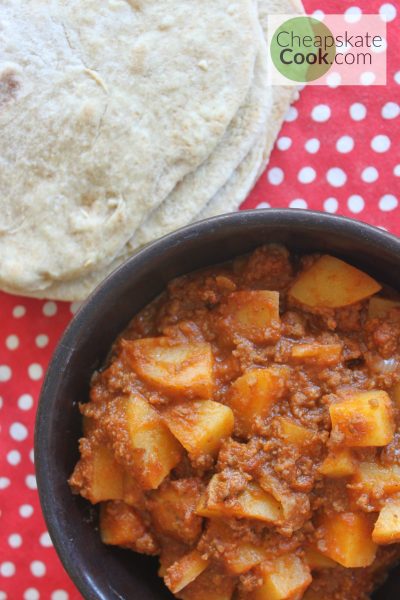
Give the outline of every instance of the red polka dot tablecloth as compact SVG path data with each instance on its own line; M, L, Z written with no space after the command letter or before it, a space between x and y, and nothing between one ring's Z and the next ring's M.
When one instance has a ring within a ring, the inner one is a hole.
M313 209L355 217L400 235L400 0L387 2L369 0L367 13L381 14L388 24L388 81L385 87L309 87L302 92L300 99L289 111L267 169L242 208L285 207ZM75 600L82 598L64 571L54 551L40 511L34 473L33 436L35 412L43 376L54 347L77 307L73 304L38 301L0 293L0 600ZM360 14L366 4L331 0L328 12ZM313 0L304 2L309 13L326 9Z

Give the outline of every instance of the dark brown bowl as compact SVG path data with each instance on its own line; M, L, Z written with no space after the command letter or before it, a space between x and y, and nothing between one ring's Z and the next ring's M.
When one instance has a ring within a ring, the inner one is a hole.
M86 501L71 494L67 481L78 458L78 439L81 435L81 420L77 404L87 400L91 375L103 362L113 341L136 313L163 290L169 279L199 268L227 260L270 242L281 242L291 249L302 252L317 251L332 253L367 271L381 281L399 289L400 253L400 240L383 231L360 222L316 212L268 209L260 211L245 211L203 221L182 229L155 242L140 251L105 280L90 297L75 316L57 347L47 373L40 399L35 432L35 455L39 493L46 522L55 547L68 573L84 597L91 600L148 600L172 598L157 575L156 561L133 553L104 546L95 527L95 512ZM374 596L374 600L398 600L400 596L400 569L393 570L388 581Z

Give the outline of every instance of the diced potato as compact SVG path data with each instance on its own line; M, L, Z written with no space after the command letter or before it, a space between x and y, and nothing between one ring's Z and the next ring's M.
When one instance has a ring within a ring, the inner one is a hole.
M228 396L228 402L235 416L235 429L239 435L243 435L247 436L252 433L256 417L265 418L269 414L273 404L283 396L286 386L289 370L284 367L273 367L265 369L257 368L251 369L232 383Z
M228 572L232 575L237 576L249 571L255 566L261 563L266 557L266 550L262 547L241 539L241 535L236 532L222 519L212 519L208 522L207 537L225 548L221 554L221 558Z
M143 380L155 388L175 398L208 398L212 395L214 386L213 369L213 356L210 344L201 342L179 343L164 337L158 338L148 338L131 341L124 341L124 347L132 367Z
M349 395L345 400L331 405L329 409L332 423L333 433L338 432L345 445L352 447L377 446L384 446L390 443L393 438L395 426L393 417L391 400L386 392L376 390L364 392L356 392Z
M201 534L202 522L202 518L198 516L194 512L200 499L201 493L201 488L196 479L186 479L188 480L170 481L164 482L160 488L149 495L149 508L155 529L165 535L170 536L180 541L190 544L194 543Z
M218 494L218 489L223 481L220 474L216 474L212 478L209 484L206 495L202 499L198 506L196 511L199 515L207 517L230 517L254 519L269 523L279 521L282 517L282 505L271 495L264 491L254 482L250 482L245 490L233 498L229 498L224 501L220 500Z
M308 567L298 556L291 554L287 554L276 559L272 563L265 563L265 566L261 564L261 574L263 582L261 586L247 596L248 600L291 600L301 596L312 582L312 578Z
M304 343L302 344L294 344L291 350L291 357L297 361L317 365L322 367L334 365L340 362L342 353L342 344L337 344Z
M368 318L382 318L386 316L392 309L396 308L400 308L400 301L397 301L380 297L379 296L375 296L370 299L368 307Z
M221 307L221 312L224 328L228 331L230 335L237 334L256 343L261 343L271 339L275 339L279 336L280 326L279 303L279 293L274 291L268 291L256 290L254 291L242 291L234 292L228 296L225 302Z
M94 504L108 500L122 500L124 496L124 471L120 464L117 462L111 449L105 445L94 444L89 440L85 438L80 442L81 457L74 470L69 482L74 492L80 494Z
M175 594L179 592L196 579L208 566L208 561L203 559L197 550L194 550L170 566L167 570L164 580L171 592Z
M190 584L184 588L178 597L184 600L231 600L236 583L235 579L226 575L217 567L210 566L202 573Z
M396 464L389 466L384 466L375 462L361 462L358 466L352 481L357 487L361 493L365 493L378 498L384 495L400 492L400 466Z
M319 570L328 568L332 568L336 567L338 563L328 557L321 554L318 550L313 547L308 547L305 552L305 562L307 563L311 570Z
M234 427L234 418L232 410L227 406L220 403L209 400L201 400L188 403L181 403L165 410L163 414L166 423L169 429L188 452L195 456L202 454L213 454L217 453L224 439L230 436Z
M314 438L314 432L306 427L297 424L292 420L285 417L277 417L275 421L278 425L279 438L280 437L290 444L301 446L313 440Z
M137 477L144 489L156 489L181 459L182 449L157 412L146 400L138 395L132 396L124 401L128 428L130 446L136 454L135 464Z
M339 450L331 451L326 458L319 469L319 472L327 477L334 478L339 478L351 476L356 472L357 466L351 450L348 448L344 448Z
M157 544L150 532L148 532L139 514L131 507L121 502L108 502L102 504L100 510L100 531L102 542L109 545L114 545L129 548L138 552L153 555L158 553L158 549Z
M381 510L373 531L372 536L373 541L377 544L385 544L400 543L400 499L391 501L387 502Z
M372 540L373 521L370 514L359 512L347 512L345 513L339 513L325 514L322 518L319 530L320 541L318 546L321 553L347 568L367 567L372 564L375 558L377 547Z
M343 261L329 255L325 255L320 258L308 269L301 273L289 291L289 295L301 303L311 307L330 308L339 308L353 304L378 292L382 286L368 275Z

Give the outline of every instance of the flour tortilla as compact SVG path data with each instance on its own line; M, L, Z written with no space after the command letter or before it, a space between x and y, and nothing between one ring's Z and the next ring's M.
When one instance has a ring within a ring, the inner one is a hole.
M189 174L180 182L159 207L157 207L137 229L128 246L133 249L186 224L208 203L210 198L228 181L234 171L249 152L257 136L265 126L266 116L271 112L272 104L271 88L268 84L267 69L267 52L264 38L260 31L260 50L256 62L254 80L247 98L230 125L217 148L205 162L195 171Z
M213 151L246 97L252 80L256 53L257 20L253 0L107 0L63 1L7 0L0 5L2 59L0 68L0 286L17 292L44 291L55 281L74 279L103 268L120 253L144 215L188 173L196 169Z

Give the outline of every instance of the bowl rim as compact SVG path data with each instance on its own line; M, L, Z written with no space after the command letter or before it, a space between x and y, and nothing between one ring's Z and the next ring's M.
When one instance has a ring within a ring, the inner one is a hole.
M72 318L58 342L49 362L39 396L35 423L34 440L35 466L40 504L47 528L58 556L69 577L84 597L90 600L106 599L103 595L99 595L82 574L81 570L64 546L64 534L58 527L57 504L54 500L54 491L49 473L49 456L46 452L47 443L52 434L52 430L47 408L57 396L60 378L58 374L65 372L63 368L74 350L74 338L85 322L87 317L95 307L109 301L117 294L121 283L140 265L151 264L152 258L165 249L184 244L186 239L221 230L232 224L244 227L263 220L268 228L271 224L282 225L285 230L291 225L324 229L331 232L339 229L346 238L354 235L370 240L378 247L400 254L400 238L380 228L352 218L316 211L297 209L280 209L268 208L244 210L202 220L178 229L152 242L140 249L106 277L86 299Z

